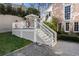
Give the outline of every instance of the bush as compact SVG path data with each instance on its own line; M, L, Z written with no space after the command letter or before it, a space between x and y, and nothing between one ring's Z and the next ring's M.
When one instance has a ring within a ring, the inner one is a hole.
M61 35L59 34L57 38L59 39L57 40L62 40L66 41L75 42L79 43L79 37L67 35Z
M57 18L53 17L51 21L50 22L44 21L44 23L50 27L52 29L57 32Z

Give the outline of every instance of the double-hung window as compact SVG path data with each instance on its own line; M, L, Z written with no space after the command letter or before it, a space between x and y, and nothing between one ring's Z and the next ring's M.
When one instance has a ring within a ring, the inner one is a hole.
M67 22L66 25L66 29L64 30L69 31L69 22Z
M79 31L79 23L78 22L74 22L74 31Z
M65 20L66 20L70 19L71 11L71 5L67 5L69 6L65 6Z

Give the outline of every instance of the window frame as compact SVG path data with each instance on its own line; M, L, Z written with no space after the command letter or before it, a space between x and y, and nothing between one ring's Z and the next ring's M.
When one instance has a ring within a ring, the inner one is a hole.
M64 28L65 32L69 32L70 30L70 22L65 22L65 24ZM66 30L67 26L66 28L66 23L69 23L69 30Z
M75 27L75 23L76 23L75 21L73 24L73 31L75 32L79 32L79 21L78 23L77 21L78 25L78 26ZM75 30L76 27L78 27L77 29L78 31Z
M64 7L64 18L65 20L70 20L71 19L71 5L68 5ZM67 7L68 7L68 8ZM70 8L69 7L70 7ZM70 9L70 10L69 9ZM69 16L68 16L69 15Z

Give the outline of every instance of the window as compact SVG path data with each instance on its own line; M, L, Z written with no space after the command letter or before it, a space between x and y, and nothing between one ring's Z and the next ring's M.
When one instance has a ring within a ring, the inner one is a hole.
M66 23L66 31L69 31L69 23Z
M70 15L71 9L71 5L67 6L65 8L65 18L66 20L70 19Z
M51 12L49 12L49 16L51 16Z
M47 14L46 17L46 22L49 16Z
M63 24L60 23L58 25L59 27L58 28L60 32L62 27L61 25Z
M79 23L77 22L75 22L74 25L74 31L79 31Z

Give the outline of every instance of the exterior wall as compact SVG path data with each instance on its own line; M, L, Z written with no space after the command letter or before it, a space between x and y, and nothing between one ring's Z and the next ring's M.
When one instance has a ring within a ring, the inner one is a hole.
M79 13L79 3L77 3L75 4L74 2L73 7L73 13Z
M79 4L77 3L75 4L73 4L73 21L78 21L79 23Z
M63 13L64 15L63 10L63 4L61 3L54 3L53 5L53 9L52 13L53 11L53 16L55 16L58 20L58 29L56 30L61 31L63 27L63 18L64 20L63 16L64 17ZM60 23L61 23L61 24L60 25ZM61 28L60 29L60 27L61 27Z
M69 31L68 32L73 31L74 33L73 27L74 29L74 22L79 22L79 4L77 3L70 4L71 6L71 16L70 20L65 20L64 17L64 7L69 4L56 3L54 3L53 6L53 14L57 19L58 17L58 22L63 24L61 24L62 26L63 29L64 27L64 31L67 32L66 30L65 29L65 23L68 22L69 22L70 27L69 25Z
M53 11L52 13L53 10L52 11L53 6L53 4L52 4L45 10L44 10L41 16L42 16L42 21L48 20L46 21L49 22L50 22L52 18L53 14ZM46 17L48 14L48 18ZM49 15L50 12L50 17Z
M78 21L79 23L79 15L78 15L76 16L75 16L73 21L75 22Z
M74 31L74 22L79 22L79 3L74 3L73 6L73 22L72 20L73 24L73 32L74 32L78 33L79 31Z
M58 20L58 30L60 30L59 27L60 27L59 25L61 22L61 31L62 29L66 32L70 32L73 31L74 33L73 27L74 29L74 22L79 22L79 3L53 3L52 6L52 10L51 14L57 18ZM65 6L68 6L66 5L71 5L71 15L69 20L65 20L65 17L64 12ZM64 30L66 29L66 23L69 22L69 31ZM51 8L47 9L47 10L51 10L49 9ZM51 6L50 5L50 7L51 7Z
M63 4L61 3L54 3L53 6L53 14L57 19L58 17L58 21L60 24L63 20Z
M5 32L13 30L12 29L12 23L16 21L15 20L21 21L22 20L23 20L21 17L9 15L0 15L0 32Z

